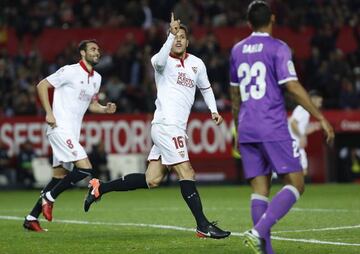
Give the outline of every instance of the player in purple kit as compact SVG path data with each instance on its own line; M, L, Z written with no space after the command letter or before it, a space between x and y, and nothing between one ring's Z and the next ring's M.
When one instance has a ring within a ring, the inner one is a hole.
M251 248L256 254L273 253L270 237L271 227L289 211L304 191L304 178L299 159L298 148L289 135L283 91L287 90L301 106L318 119L327 137L327 142L332 142L334 135L332 127L311 101L307 93L298 81L290 50L286 43L271 37L272 28L275 20L267 3L263 1L254 1L249 5L247 13L249 24L254 31L251 35L238 43L232 48L230 63L230 78L232 105L235 122L238 127L238 140L240 152L242 156L245 176L249 181L253 191L251 198L251 213L254 226L250 231L245 232L245 245ZM284 179L285 186L269 201L272 170Z

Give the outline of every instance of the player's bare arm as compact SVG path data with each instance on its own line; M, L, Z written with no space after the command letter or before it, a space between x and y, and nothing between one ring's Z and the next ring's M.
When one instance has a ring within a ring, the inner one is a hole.
M93 113L106 114L112 114L116 112L116 104L114 103L108 102L106 105L106 106L100 104L97 100L93 100L90 104L89 107L89 111Z
M306 91L298 81L290 81L286 83L286 86L287 90L291 93L297 103L298 103L303 107L320 122L321 126L325 133L327 138L327 142L330 144L332 143L335 135L334 132L333 128L323 115L312 102Z
M321 126L319 122L312 122L311 125L310 123L306 129L306 135L309 135L319 130L321 130Z
M53 114L52 109L50 104L49 99L48 89L52 87L52 86L46 79L42 79L37 86L37 91L42 105L46 113L46 117L45 119L48 124L53 128L57 127L56 126L56 120Z
M231 86L230 89L230 95L232 103L232 113L234 121L235 126L239 125L238 124L238 118L239 110L241 102L240 90L239 87L235 86Z

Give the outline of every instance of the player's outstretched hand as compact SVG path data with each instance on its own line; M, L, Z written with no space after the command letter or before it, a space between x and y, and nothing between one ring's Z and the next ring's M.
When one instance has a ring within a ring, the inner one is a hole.
M333 142L335 136L333 128L328 121L324 118L320 121L321 126L324 131L326 135L327 141L327 143L331 145Z
M212 113L212 118L216 124L216 125L220 125L223 121L223 120L222 116L217 113Z
M108 102L106 106L105 111L107 114L111 114L115 113L116 109L116 104L114 103Z
M174 35L176 35L180 28L180 21L179 19L175 20L174 19L174 14L172 11L171 15L170 30L170 32Z
M53 114L54 113L48 113L50 114L46 114L46 118L45 119L48 125L52 128L53 128L57 127L56 122L56 120Z

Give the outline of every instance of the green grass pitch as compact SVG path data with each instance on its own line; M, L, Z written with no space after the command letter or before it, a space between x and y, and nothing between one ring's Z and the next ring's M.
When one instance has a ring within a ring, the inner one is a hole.
M199 239L195 237L194 228L195 224L191 214L182 198L178 187L163 187L153 190L141 190L130 192L114 192L103 197L101 201L92 206L88 214L83 212L83 200L87 189L76 189L67 191L59 196L54 209L55 220L51 223L41 220L41 225L49 231L44 233L36 233L23 230L22 226L23 218L30 210L39 194L39 191L0 191L0 254L58 253L62 254L71 253L132 253L195 254L252 253L242 243L241 233L251 227L249 204L250 187L246 186L200 186L199 190L207 217L212 220L218 220L220 227L234 232L231 237L223 240ZM308 185L304 195L286 217L273 227L273 245L276 253L303 254L360 253L360 185L351 185L329 184L327 185ZM281 187L274 185L272 194Z

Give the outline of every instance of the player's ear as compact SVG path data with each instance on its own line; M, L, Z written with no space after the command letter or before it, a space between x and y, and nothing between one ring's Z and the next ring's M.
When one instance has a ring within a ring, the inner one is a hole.
M187 48L189 44L189 40L187 38L186 43L186 48Z
M85 50L81 50L80 53L81 57L85 57L86 53Z

